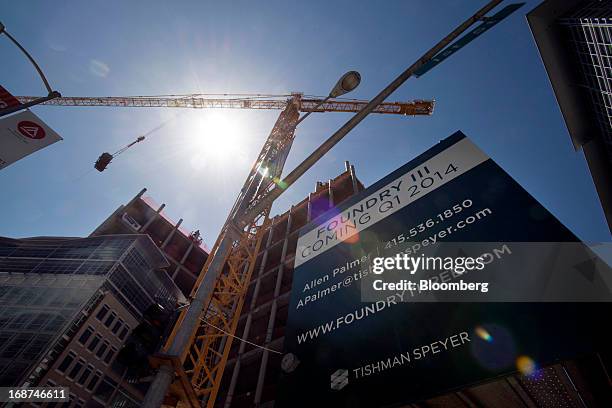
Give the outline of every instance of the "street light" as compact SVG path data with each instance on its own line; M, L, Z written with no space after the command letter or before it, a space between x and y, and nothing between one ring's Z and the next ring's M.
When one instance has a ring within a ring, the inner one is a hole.
M329 94L328 98L334 98L350 92L356 88L360 83L361 79L361 75L356 71L349 71L342 76L338 81L332 90Z
M43 82L48 92L48 96L39 98L24 104L19 104L18 106L8 107L0 110L0 117L4 116L17 111L28 108L61 96L59 92L53 90L50 85L41 69L34 59L20 43L12 36L7 32L5 27L0 21L0 35L5 34L10 41L20 49L20 50L28 59L37 71Z
M342 76L337 82L330 92L328 96L319 103L308 112L300 118L296 124L296 126L300 123L313 112L326 102L331 98L335 98L339 96L343 95L357 88L360 83L361 79L361 75L356 71L349 71Z

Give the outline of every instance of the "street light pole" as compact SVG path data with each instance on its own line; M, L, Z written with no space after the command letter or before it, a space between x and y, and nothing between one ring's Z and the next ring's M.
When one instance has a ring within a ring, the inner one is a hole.
M13 36L9 34L4 25L0 21L0 34L5 34L9 39L12 42L18 47L36 69L44 84L47 90L48 94L46 97L41 97L27 103L11 107L5 108L0 110L0 117L4 116L17 111L31 107L56 98L61 97L60 93L52 89L42 70L31 55L27 51Z

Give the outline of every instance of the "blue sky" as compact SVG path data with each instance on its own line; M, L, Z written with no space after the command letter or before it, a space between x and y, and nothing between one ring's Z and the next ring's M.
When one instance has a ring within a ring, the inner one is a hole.
M350 97L369 99L412 62L486 1L402 1L372 2L356 1L256 1L208 2L117 1L1 2L0 21L38 60L54 87L66 96L105 96L207 93L326 94L342 73L353 68L362 74L362 84ZM119 206L145 187L157 202L165 202L170 218L183 218L187 229L200 229L211 246L240 187L279 112L275 111L49 107L36 107L32 109L65 139L1 171L0 235L14 237L46 235L85 236ZM368 186L457 130L462 130L580 238L590 241L610 241L610 235L583 156L573 148L524 16L539 2L530 0L523 8L420 79L411 79L390 97L389 101L432 98L437 101L433 117L370 116L277 201L274 212L280 213L312 191L317 180L325 181L343 172L343 160L351 160L360 179ZM15 95L42 95L44 89L33 69L6 38L0 37L0 83ZM314 114L300 126L286 169L290 169L349 118L349 113ZM102 151L112 152L177 114L170 124L118 158L104 174L90 170Z

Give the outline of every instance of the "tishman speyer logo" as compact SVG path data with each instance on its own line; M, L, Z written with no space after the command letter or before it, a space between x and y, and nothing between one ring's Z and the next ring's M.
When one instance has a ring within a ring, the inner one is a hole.
M339 369L332 374L331 375L331 383L330 385L332 390L340 390L344 388L348 384L349 380L349 374L348 369Z

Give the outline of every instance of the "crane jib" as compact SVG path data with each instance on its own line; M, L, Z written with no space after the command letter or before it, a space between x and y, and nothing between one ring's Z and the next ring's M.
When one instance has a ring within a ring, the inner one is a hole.
M133 107L166 107L170 108L219 109L252 109L283 110L290 101L285 96L267 99L257 98L210 98L198 96L191 97L166 95L153 97L147 96L103 97L60 97L41 103L46 105L59 106L68 106ZM359 112L369 101L340 99L331 99L321 105L323 99L307 98L301 98L299 110L303 112ZM403 102L382 102L372 113L406 115L429 115L433 114L434 100L414 100ZM28 96L16 96L21 103L26 103L38 99L38 97Z

